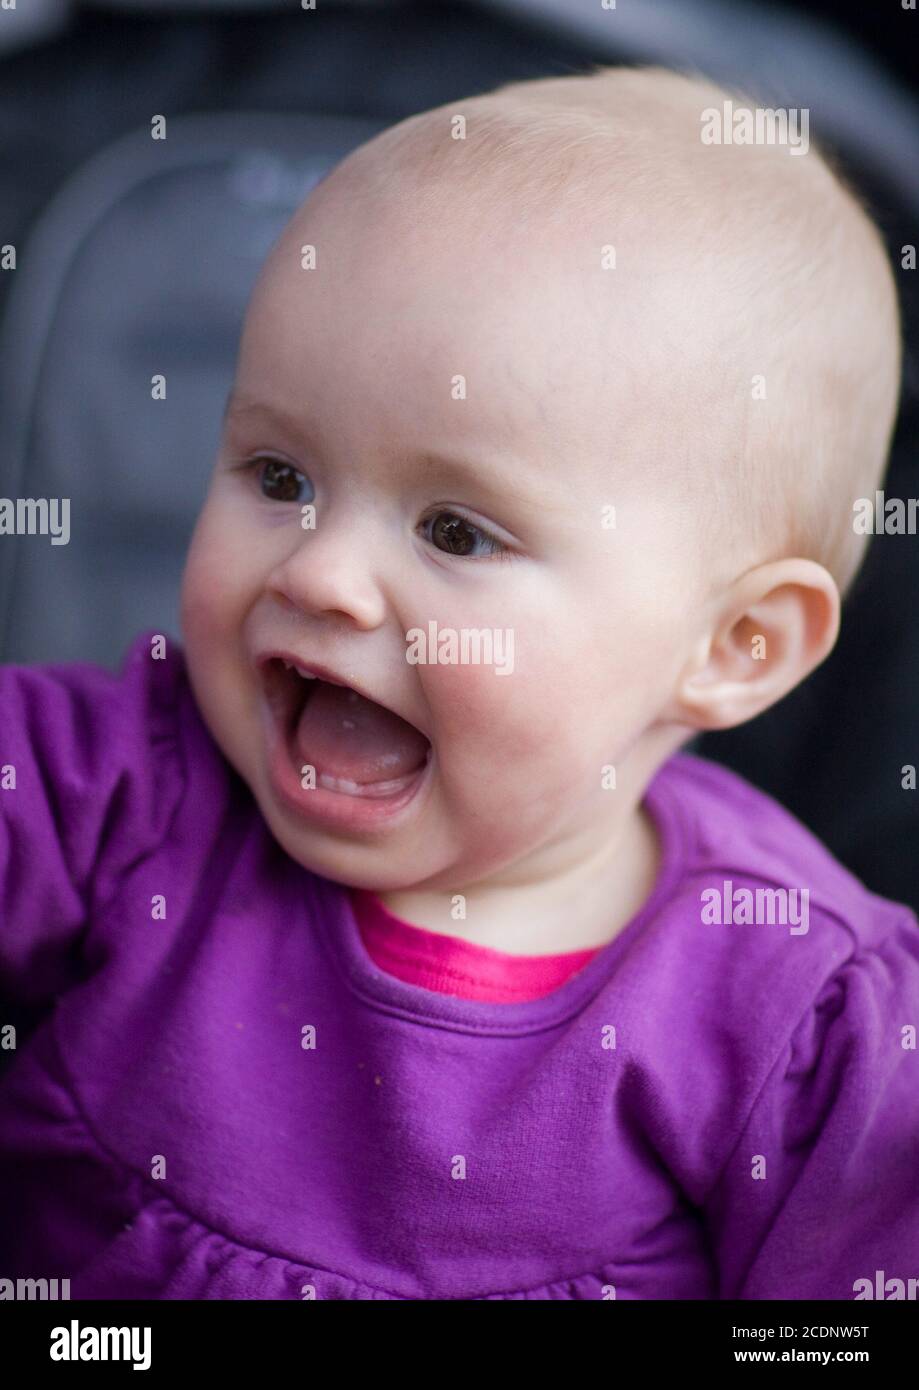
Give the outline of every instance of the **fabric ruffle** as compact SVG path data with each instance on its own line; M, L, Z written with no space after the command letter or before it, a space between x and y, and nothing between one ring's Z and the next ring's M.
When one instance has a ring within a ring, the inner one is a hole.
M404 1300L405 1296L314 1265L300 1264L281 1257L247 1248L216 1233L176 1208L162 1195L150 1201L100 1253L71 1280L71 1299L248 1300ZM602 1270L528 1289L467 1295L472 1301L518 1299L603 1300L614 1285L611 1271L607 1276Z
M336 1271L247 1246L214 1230L181 1208L150 1179L125 1167L98 1143L63 1079L58 1079L54 1046L47 1025L7 1081L0 1104L0 1125L5 1137L0 1162L0 1189L18 1194L0 1218L0 1249L4 1277L69 1278L71 1301L103 1299L150 1300L406 1300L409 1295L361 1281ZM616 1273L611 1265L525 1290L472 1291L450 1297L476 1300L509 1299L605 1299L616 1285ZM437 1292L422 1296L437 1300Z

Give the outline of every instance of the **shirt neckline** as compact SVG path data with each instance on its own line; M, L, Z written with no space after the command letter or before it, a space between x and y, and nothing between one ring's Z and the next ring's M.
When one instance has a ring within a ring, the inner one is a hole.
M437 992L455 994L463 998L499 1002L523 1002L552 992L586 964L603 946L540 954L515 954L446 933L436 932L400 918L385 906L377 895L364 890L352 889L349 894L365 948L377 966L400 979Z
M317 896L316 915L322 926L328 948L352 991L368 1005L413 1021L458 1032L498 1035L520 1035L552 1028L573 1016L600 990L619 958L656 915L670 896L683 868L688 842L688 829L674 788L671 769L681 758L677 753L662 766L647 787L641 803L654 822L661 844L661 860L656 883L644 904L612 940L598 950L586 964L551 993L528 1001L496 1003L467 999L428 990L382 971L371 958L360 934L348 887L317 876L311 876Z

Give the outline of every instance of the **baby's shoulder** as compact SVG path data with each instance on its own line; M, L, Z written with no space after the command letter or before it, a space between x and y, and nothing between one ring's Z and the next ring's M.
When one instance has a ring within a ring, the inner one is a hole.
M791 813L735 773L686 753L664 766L649 789L648 803L664 834L667 883L648 929L634 936L624 963L629 975L626 999L640 1002L626 1023L639 1040L638 1070L657 1107L647 1119L688 1189L702 1200L756 1110L765 1128L799 1122L818 1131L823 1102L850 1075L866 1095L893 1076L892 1096L905 1086L919 1006L919 923L909 907L874 894L852 874Z
M777 946L790 937L808 945L807 955L832 967L851 954L878 948L905 920L919 928L911 907L876 894L834 856L809 828L772 797L726 766L683 752L663 767L649 790L651 802L660 810L680 860L682 885L698 889L701 922L714 927L746 929L745 941L760 940L767 949L744 954L771 956L770 942Z
M653 932L647 934L644 969L656 989L669 988L668 1009L683 1017L687 1028L700 1031L699 1043L715 1052L722 1047L749 1057L755 1072L799 1026L807 1030L807 1019L841 1011L861 1026L859 1010L888 1009L895 995L905 1007L919 1007L919 923L910 907L875 894L852 873L794 815L736 773L695 755L679 754L663 767L648 790L647 802L661 829L665 849L664 874L669 876Z

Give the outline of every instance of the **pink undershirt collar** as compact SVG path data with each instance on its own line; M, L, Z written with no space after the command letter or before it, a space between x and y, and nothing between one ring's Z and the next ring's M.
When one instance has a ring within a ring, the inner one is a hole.
M350 892L359 931L366 950L378 968L406 982L433 991L486 1002L509 1003L535 999L551 993L585 965L602 947L550 955L528 956L515 955L422 928L393 915L374 894L353 888Z

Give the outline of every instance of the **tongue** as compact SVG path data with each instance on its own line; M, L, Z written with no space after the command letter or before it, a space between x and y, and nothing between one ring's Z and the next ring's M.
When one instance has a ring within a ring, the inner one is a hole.
M296 748L304 763L314 766L317 772L359 783L368 783L399 778L419 769L424 763L429 745L423 735L400 717L349 689L316 680L300 715L295 734Z

